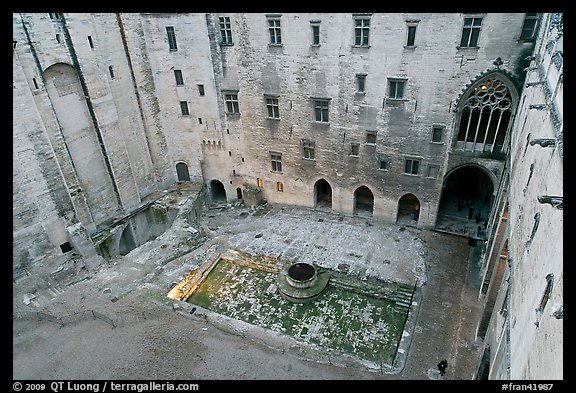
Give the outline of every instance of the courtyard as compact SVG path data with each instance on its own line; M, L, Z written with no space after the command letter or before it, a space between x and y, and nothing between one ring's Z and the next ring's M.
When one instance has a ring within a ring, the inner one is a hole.
M94 272L29 293L24 279L14 287L14 353L13 370L15 378L27 378L230 379L435 379L434 367L441 358L448 358L449 365L445 379L471 379L478 359L478 344L473 335L480 314L477 298L478 278L475 274L473 251L466 238L310 209L267 205L252 209L236 204L209 206L195 229L177 220L165 233ZM329 285L317 299L305 304L289 303L274 291L275 274L232 262L240 256L270 261L295 261L308 263L331 272L341 285ZM208 261L218 261L197 292L186 301L171 299L165 295L192 272L206 265ZM99 320L81 319L58 326L47 321L23 317L27 313L38 311L60 318L86 310L94 310L115 322L113 328ZM390 296L398 286L417 289L408 307L400 307L387 296L373 296L379 292ZM181 209L186 209L186 201L175 201Z

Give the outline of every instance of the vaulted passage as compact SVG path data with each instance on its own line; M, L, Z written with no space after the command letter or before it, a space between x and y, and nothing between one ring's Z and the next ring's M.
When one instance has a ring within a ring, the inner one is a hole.
M223 183L218 180L215 179L210 182L209 190L211 202L215 203L220 202L226 202L227 198L226 197L226 193Z
M440 201L436 229L473 237L478 235L478 227L484 228L484 224L489 215L492 204L494 189L492 180L484 168L477 165L464 165L451 171L446 177Z
M321 179L316 182L314 187L315 201L315 208L325 208L332 209L332 189L329 183L325 179Z
M354 194L354 215L368 216L372 216L373 212L374 201L374 197L372 192L367 186L362 186L357 188Z
M417 197L410 193L402 196L399 201L398 205L397 222L399 224L415 225L418 222L420 210L420 203Z

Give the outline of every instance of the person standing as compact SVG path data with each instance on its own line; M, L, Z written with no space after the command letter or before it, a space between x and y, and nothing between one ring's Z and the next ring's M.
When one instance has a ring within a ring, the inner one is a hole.
M447 360L443 359L445 360L443 360L437 364L437 367L439 371L441 376L442 376L445 374L447 366L448 366L447 361Z

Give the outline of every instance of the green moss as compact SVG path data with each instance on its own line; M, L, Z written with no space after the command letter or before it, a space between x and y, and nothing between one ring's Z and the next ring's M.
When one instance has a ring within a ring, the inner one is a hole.
M318 298L308 303L293 303L286 300L277 292L270 291L271 285L276 282L277 274L238 265L221 259L214 267L200 287L187 301L224 315L282 333L324 348L351 355L360 359L378 363L392 364L396 353L396 346L402 334L406 313L396 308L394 302L380 296L371 296L371 293L381 294L383 290L369 291L350 290L342 287L328 286ZM365 284L356 283L351 287L358 288ZM372 287L378 289L374 283Z

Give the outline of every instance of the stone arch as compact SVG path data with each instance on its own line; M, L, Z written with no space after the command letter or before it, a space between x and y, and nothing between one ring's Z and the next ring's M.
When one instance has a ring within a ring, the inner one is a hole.
M505 143L509 135L518 102L518 90L513 80L502 70L489 71L480 76L464 90L459 99L456 108L457 113L452 144L454 151L466 151L481 154L483 153L501 157Z
M398 204L397 217L396 222L399 223L412 224L417 223L419 219L420 209L421 204L418 198L414 194L410 193L406 193L399 199Z
M175 167L176 169L177 177L178 181L190 181L190 179L188 167L186 163L184 162L177 162Z
M216 179L214 179L209 182L208 188L210 200L212 203L216 203L221 202L226 203L227 200L226 191L223 183Z
M372 216L374 207L374 195L372 191L367 186L363 185L354 190L354 209L353 214L360 216Z
M446 173L440 198L436 229L460 233L475 232L478 224L482 225L489 216L497 187L497 180L493 173L481 165L471 163L457 166Z
M137 247L132 230L131 225L129 224L125 226L125 227L121 235L119 240L118 253L123 256L128 254L131 251Z
M323 178L321 178L315 182L314 187L314 208L325 208L332 209L332 188L329 182Z

